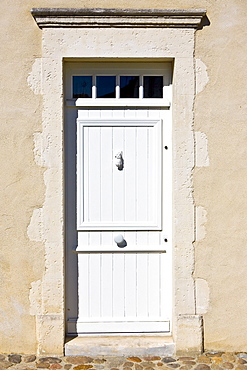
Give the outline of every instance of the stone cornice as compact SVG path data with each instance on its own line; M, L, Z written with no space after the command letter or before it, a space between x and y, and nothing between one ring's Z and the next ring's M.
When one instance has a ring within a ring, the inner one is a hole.
M90 9L84 8L33 8L31 12L39 27L44 28L64 27L68 28L83 27L134 27L163 27L196 28L200 25L202 18L206 15L206 10L202 9L193 9L189 10L185 9L180 10L174 9L112 9L106 9L94 8Z

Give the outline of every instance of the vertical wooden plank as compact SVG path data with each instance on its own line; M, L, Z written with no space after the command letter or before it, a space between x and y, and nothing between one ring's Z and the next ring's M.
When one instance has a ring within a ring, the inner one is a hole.
M102 127L101 130L101 179L100 187L101 189L101 208L100 206L101 211L100 220L105 223L107 222L111 222L113 218L112 209L113 208L112 197L113 187L112 189L113 181L113 177L112 179L113 174L114 156L112 145L112 127Z
M148 260L149 258L148 271L148 316L151 317L158 317L160 314L160 303L161 305L160 298L160 267L161 269L160 262L159 253L149 253Z
M132 108L134 109L125 109L124 112L124 117L127 119L134 119L136 116L136 109Z
M125 274L125 257L123 253L117 253L113 254L113 275L112 279L113 289L113 317L117 318L122 317L123 319L124 315L125 309L124 305L125 297L124 298L125 290L125 282L124 278Z
M116 222L120 222L125 220L125 210L124 206L125 202L125 170L119 170L115 164L115 155L122 151L123 153L123 158L125 155L124 150L125 134L125 130L123 126L118 127L113 127L113 152L114 162L112 163L113 169L113 220Z
M90 317L100 317L101 315L101 254L96 253L92 253L91 255L90 253L89 264L89 283L90 295L89 299L90 305Z
M103 318L108 318L113 316L113 254L111 253L103 253L102 255L101 276L101 313Z
M135 253L128 254L128 252L125 256L125 317L133 318L136 317L137 313L137 285L136 262L137 254Z
M102 231L101 234L101 244L103 247L107 246L111 246L115 245L114 238L114 233L111 231Z
M78 292L79 298L78 302L79 310L78 314L79 318L88 317L90 316L90 312L89 303L90 299L89 284L89 254L83 254L78 254Z
M161 268L160 275L160 288L161 286L160 293L160 302L161 302L160 306L160 310L162 317L169 318L171 317L172 313L172 286L171 282L172 270L171 256L169 256L165 253L160 253L160 264Z
M125 231L124 233L124 237L127 243L127 248L136 246L137 242L136 237L136 232L134 231Z
M101 116L101 110L99 109L91 109L87 112L89 112L88 114L88 118L91 119L99 119Z
M87 109L79 109L78 112L78 118L81 119L88 119L89 115L89 110Z
M100 115L101 119L112 119L112 110L110 109L101 109L101 111Z
M136 131L136 127L125 127L125 138L124 157L124 161L125 183L125 219L130 223L136 221L136 149L136 142L135 137Z
M82 137L80 138L80 142L82 146L78 151L77 156L77 165L78 167L80 162L81 169L77 167L77 176L80 176L80 186L76 189L81 193L77 195L78 200L77 208L77 212L81 214L81 219L86 223L89 219L89 200L88 196L89 192L89 181L88 177L89 173L89 149L88 145L89 141L89 131L88 127L84 127Z
M88 204L89 209L88 210L88 221L95 222L100 222L100 181L101 183L100 174L100 170L101 158L100 160L101 152L101 133L98 127L90 127L88 137L88 156L89 158L88 163L88 167L85 171L85 182L88 182L88 195L85 194L89 201Z
M86 248L89 244L89 232L87 231L80 231L78 234L78 245L83 247Z
M147 285L148 279L148 253L140 253L138 254L137 255L137 264L136 268L137 274L137 315L139 318L144 317L148 317L148 283Z
M95 246L99 247L99 251L100 250L101 240L101 232L99 231L89 231L88 234L88 245L91 246Z
M125 109L113 109L112 112L112 118L116 119L120 119L124 118L125 113L124 110Z
M136 137L136 171L137 177L136 175L137 187L136 193L137 211L137 220L140 221L144 221L144 222L148 220L148 211L147 204L149 200L148 177L149 173L148 159L149 152L148 143L148 128L143 127L139 127L136 132L137 136Z
M136 232L137 244L141 251L142 250L142 246L144 246L148 245L148 232L146 231L138 231Z
M155 128L153 127L149 127L148 130L148 135L147 140L148 144L147 163L147 169L148 173L147 180L147 187L149 196L147 202L147 211L149 216L149 220L151 220L155 221L157 217L158 216L154 213L156 212L157 214L157 202L155 201L158 195L156 194L157 192L157 187L156 185L159 180L160 182L160 178L157 178L157 173L156 169L157 165L157 159L155 158L155 154L154 154L157 149L155 141Z

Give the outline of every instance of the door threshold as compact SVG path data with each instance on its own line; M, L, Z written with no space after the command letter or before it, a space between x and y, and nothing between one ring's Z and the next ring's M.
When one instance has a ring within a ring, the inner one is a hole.
M99 336L83 336L72 338L67 338L65 345L65 356L138 356L172 356L175 352L175 347L172 336L160 335L149 334L149 335L144 334L132 335L112 335L104 334Z

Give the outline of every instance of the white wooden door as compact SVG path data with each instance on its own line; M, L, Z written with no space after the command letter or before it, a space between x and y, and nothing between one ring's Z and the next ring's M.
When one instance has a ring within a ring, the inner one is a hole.
M85 109L79 110L77 122L77 225L78 235L79 315L77 322L77 333L114 332L170 332L171 290L170 259L167 255L166 237L163 232L164 219L162 198L163 188L163 131L166 124L166 111L161 109L150 110L146 109Z
M172 76L172 63L152 62L144 62L94 63L67 63L65 70L66 93L65 126L66 189L67 301L66 306L68 327L67 334L112 333L169 332L171 328L171 266L172 262L171 249L172 200L171 183L171 113L170 109ZM77 142L77 153L75 153L75 142Z

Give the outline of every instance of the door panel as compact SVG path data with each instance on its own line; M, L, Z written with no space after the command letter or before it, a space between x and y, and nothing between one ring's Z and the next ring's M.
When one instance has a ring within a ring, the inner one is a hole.
M78 119L78 149L77 153L78 199L78 230L88 229L95 230L111 230L115 229L122 230L134 229L161 230L161 187L162 181L161 152L162 120L115 120L111 119L91 120ZM117 167L118 156L122 168Z
M97 332L104 331L136 332L141 331L145 332L162 331L169 331L169 310L162 306L162 291L166 292L165 281L161 281L160 277L161 269L165 267L165 253L83 253L79 255L79 293L79 318L77 322L77 327L79 332Z

